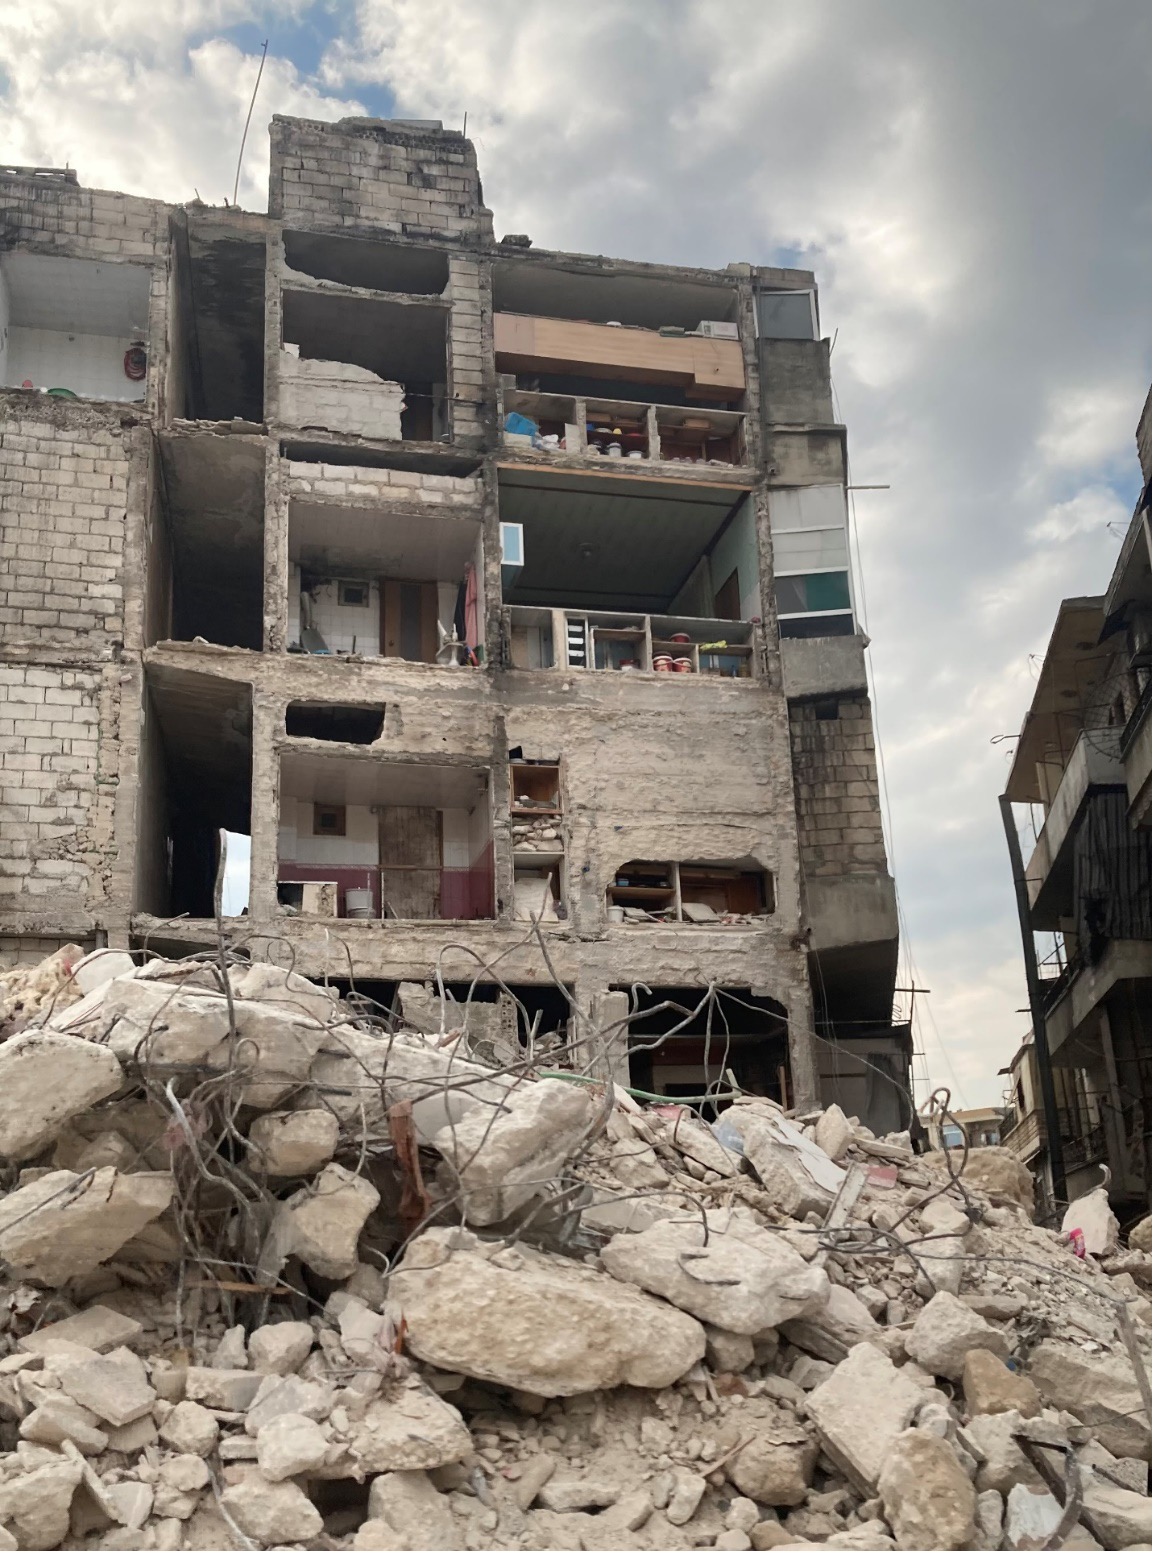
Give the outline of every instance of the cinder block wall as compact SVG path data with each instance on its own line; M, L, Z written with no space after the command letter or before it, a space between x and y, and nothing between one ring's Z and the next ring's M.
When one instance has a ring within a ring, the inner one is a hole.
M821 700L790 704L790 728L801 856L804 873L814 877L887 870L881 818L873 727L869 700L865 697L839 697L837 718L819 718Z
M485 208L473 145L452 132L420 130L370 119L346 119L334 124L275 116L273 120L269 212L286 224L343 229L369 228L399 236L486 242L492 241L492 214Z

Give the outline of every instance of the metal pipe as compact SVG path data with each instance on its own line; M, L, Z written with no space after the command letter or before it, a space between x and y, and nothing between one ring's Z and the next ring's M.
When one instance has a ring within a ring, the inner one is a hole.
M1044 1119L1053 1198L1057 1204L1066 1202L1066 1178L1050 1051L1048 1046L1036 952L1030 918L1026 879L1022 853L1010 798L1005 793L998 799L1008 845L1023 951L1028 998L1043 1104Z

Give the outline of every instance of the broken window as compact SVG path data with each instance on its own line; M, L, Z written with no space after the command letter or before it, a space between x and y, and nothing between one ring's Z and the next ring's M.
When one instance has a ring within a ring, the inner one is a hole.
M291 502L289 513L289 650L317 654L355 654L447 666L479 664L483 655L485 625L481 526L476 520L421 513L405 514L343 505Z
M630 1084L638 1089L686 1102L710 1118L727 1104L698 1099L739 1089L791 1105L786 1012L782 1003L740 987L673 986L644 988L637 985L621 990L630 994L629 1041Z
M283 294L283 341L278 368L280 420L285 423L389 441L404 439L432 442L450 434L447 394L447 308L439 304L406 302L286 288Z
M354 287L392 293L441 296L447 286L449 277L448 256L443 250L312 232L285 230L284 235L285 261L290 269L316 278Z
M0 254L0 385L42 391L56 398L143 403L146 395L151 271L147 266L8 251Z
M245 838L250 834L252 753L250 687L216 677L150 665L143 708L138 787L139 842L137 850L135 896L138 910L165 917L211 918L214 914L214 892L222 861L221 832ZM235 903L236 868L228 902ZM243 851L235 848L237 866L243 868Z
M359 919L475 919L495 916L489 773L482 769L350 759L286 750L281 757L280 828L278 842L278 896L283 910L295 914ZM340 818L335 826L324 819L331 814Z
M767 870L720 862L656 862L634 861L623 864L615 873L606 893L609 922L639 925L668 922L717 927L747 924L762 918L774 910L773 879Z

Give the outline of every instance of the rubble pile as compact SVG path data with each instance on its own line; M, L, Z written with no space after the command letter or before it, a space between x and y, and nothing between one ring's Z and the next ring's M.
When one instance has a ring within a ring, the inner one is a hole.
M710 1126L685 1106L646 1104L604 1080L477 1062L457 1029L409 1030L286 969L221 956L135 962L120 952L75 953L0 979L7 1033L0 1047L0 1548L45 1549L884 1549L1149 1548L1150 1222L1121 1246L1099 1204L1087 1206L1096 1244L1032 1224L1030 1176L1005 1150L918 1157L905 1133L880 1139L838 1108L791 1117L765 1098L741 1096Z

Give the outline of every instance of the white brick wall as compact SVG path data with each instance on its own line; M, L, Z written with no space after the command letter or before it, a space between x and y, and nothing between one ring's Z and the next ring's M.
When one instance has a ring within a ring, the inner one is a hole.
M480 475L451 476L412 471L355 467L295 461L287 461L290 498L299 500L330 498L394 503L409 506L416 504L456 508L478 507L484 498Z
M0 425L0 641L88 642L100 647L123 636L122 572L128 461L119 429L79 421L72 406L55 425L33 406Z
M110 830L97 820L102 672L0 663L0 911L47 910L51 900L61 902L66 917L75 917L87 904Z

